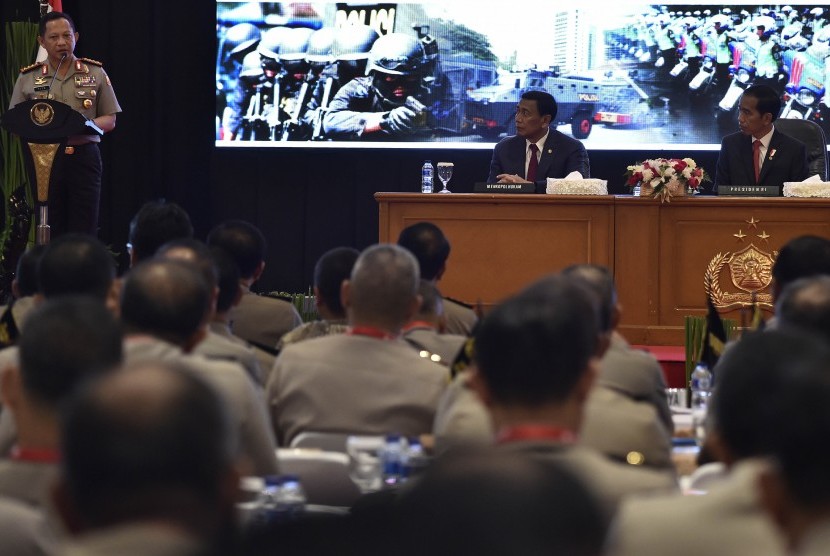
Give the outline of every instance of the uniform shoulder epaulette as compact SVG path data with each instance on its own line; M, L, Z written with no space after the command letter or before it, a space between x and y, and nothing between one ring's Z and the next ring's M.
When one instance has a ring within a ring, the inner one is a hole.
M104 66L103 65L102 62L88 58L84 57L83 58L79 58L80 61L100 67Z
M468 309L475 309L474 305L469 304L459 300L449 297L446 296L442 298L446 301L449 301L455 304Z
M23 67L20 69L20 73L27 73L35 69L43 66L45 62L36 62L28 66Z

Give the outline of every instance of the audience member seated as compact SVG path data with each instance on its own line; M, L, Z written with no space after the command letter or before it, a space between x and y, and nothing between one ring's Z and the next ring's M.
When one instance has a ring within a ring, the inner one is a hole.
M582 443L598 450L612 458L624 461L633 458L647 466L674 469L671 457L673 424L665 392L665 382L659 364L654 357L640 350L634 350L616 330L621 313L612 276L607 268L594 265L577 265L564 269L563 276L576 280L594 292L599 303L602 340L608 347L601 360L598 377L587 403L580 438Z
M450 366L467 340L467 336L443 333L446 327L446 319L443 308L444 304L440 294L433 283L422 279L419 286L419 293L421 300L418 311L412 320L404 326L402 337L420 353L422 357L426 357L445 366Z
M86 234L66 234L57 238L46 247L37 266L37 279L39 292L35 297L35 305L42 299L53 300L61 297L82 295L94 297L113 311L117 311L117 306L114 261L105 247L98 239ZM8 455L16 438L16 430L11 412L3 411L0 415L0 455ZM10 365L18 365L18 350L16 345L0 351L0 370Z
M19 258L14 278L12 282L12 301L7 305L0 307L0 346L6 346L15 344L28 313L35 306L35 295L38 291L37 274L37 265L47 245L35 245L26 250Z
M794 239L783 246L772 268L772 277L771 290L774 304L776 303L780 294L787 285L799 279L817 275L830 275L830 240L821 237L805 235ZM777 327L777 318L773 317L766 323L767 327Z
M112 370L121 363L122 343L120 329L114 317L100 301L92 298L64 296L45 302L31 312L19 343L20 365L6 368L2 375L0 389L6 408L14 418L17 440L9 459L0 460L0 496L10 497L35 507L43 507L48 499L48 492L55 475L60 457L58 450L58 409L79 384L93 376Z
M398 244L411 252L419 263L421 278L432 282L436 287L446 270L446 263L449 256L451 245L439 227L429 222L419 222L402 230L398 239ZM444 310L447 320L446 329L447 333L470 336L478 320L474 311L469 306L444 296Z
M121 298L121 317L125 333L125 360L129 363L158 360L179 362L196 372L220 392L226 404L239 440L240 470L245 474L267 475L277 472L275 446L262 398L251 379L239 365L231 362L211 360L201 356L188 354L201 340L209 313L210 291L202 275L192 266L182 261L159 259L151 259L133 268L124 279Z
M347 315L340 298L340 292L343 281L349 278L359 253L355 248L339 247L328 251L319 258L314 268L314 292L317 309L321 320L306 323L284 335L278 344L278 350L282 350L287 345L308 339L327 335L344 333L347 329Z
M194 232L188 213L177 204L164 201L152 201L143 205L130 223L128 248L130 259L130 266L134 266L140 262L154 256L159 247L173 240L193 237Z
M266 241L260 230L248 222L237 220L230 220L216 226L210 233L207 242L210 247L218 246L226 250L236 262L240 272L243 295L239 304L233 309L231 317L231 328L234 334L252 344L269 351L274 351L281 337L286 333L302 324L302 320L292 303L285 300L254 294L250 288L259 280L265 268Z
M705 496L681 496L634 500L625 503L619 514L612 554L623 555L661 554L698 556L702 554L785 554L784 545L769 519L763 514L756 486L771 450L771 433L800 411L781 405L781 393L794 369L823 355L824 349L812 339L777 330L745 336L723 355L716 367L716 388L710 407L710 427L706 441L713 454L728 467L728 474L718 483L713 483Z
M830 466L830 449L826 440L830 435L830 380L829 355L825 352L822 357L801 368L788 368L790 383L777 393L783 413L779 413L772 429L766 431L771 437L773 464L765 472L760 481L762 504L785 537L790 555L805 556L822 556L830 553L830 482L827 477Z
M380 434L395 432L408 436L416 436L431 431L438 400L447 383L447 368L422 358L400 336L401 330L416 311L419 303L417 292L419 278L417 262L409 252L397 246L381 244L368 248L358 258L349 280L343 283L341 297L351 327L347 334L325 336L287 346L279 355L266 388L273 424L280 442L287 445L294 436L304 431L335 432L350 432L358 434Z
M238 338L231 340L211 330L209 325L215 319L216 309L220 292L218 284L218 270L216 261L211 251L203 242L190 238L171 241L157 250L157 256L165 259L180 260L192 265L201 273L211 293L208 319L203 326L203 337L191 352L212 359L231 361L237 363L242 366L257 386L262 386L263 373L253 349L242 340Z
M89 385L72 402L65 411L61 433L61 481L55 490L55 502L71 538L66 545L66 555L163 554L187 556L233 554L235 541L234 502L238 487L238 476L233 467L233 427L215 390L190 372L172 363L149 362L116 372Z
M600 352L599 313L594 294L573 280L555 275L542 279L492 310L482 322L475 337L475 370L470 382L491 415L497 433L496 442L501 449L515 454L557 460L567 465L592 488L609 516L613 513L623 496L636 492L677 489L673 474L613 462L595 450L577 443L584 416L584 408L598 371Z

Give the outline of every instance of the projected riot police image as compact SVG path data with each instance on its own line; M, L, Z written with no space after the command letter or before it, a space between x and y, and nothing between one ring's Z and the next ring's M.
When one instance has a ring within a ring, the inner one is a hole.
M830 101L825 98L830 37L830 6L804 5L590 3L576 8L573 3L529 0L521 11L490 1L477 10L461 0L446 0L441 3L217 2L216 101L216 144L222 146L322 146L417 147L431 141L437 147L489 148L500 139L516 133L515 112L521 94L532 89L552 93L558 106L552 125L591 149L668 148L716 149L723 135L737 131L736 111L741 93L752 84L769 84L782 96L782 118L810 119L827 128Z

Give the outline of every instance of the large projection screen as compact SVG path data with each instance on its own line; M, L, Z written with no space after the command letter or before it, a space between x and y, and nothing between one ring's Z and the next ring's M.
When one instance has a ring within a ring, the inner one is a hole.
M216 2L216 145L222 147L255 147L424 148L490 149L503 136L515 133L514 112L520 95L526 90L548 90L558 102L557 129L580 140L592 150L659 149L716 150L724 134L736 131L736 106L741 92L751 84L767 83L782 94L782 117L810 119L825 127L827 65L830 52L830 6L811 4L653 4L630 2L576 2L523 0L520 9L506 2L445 0L438 2L367 3L361 2Z

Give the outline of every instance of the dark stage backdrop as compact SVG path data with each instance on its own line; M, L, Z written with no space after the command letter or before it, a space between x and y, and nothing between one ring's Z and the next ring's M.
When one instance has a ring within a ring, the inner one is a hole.
M373 194L378 191L418 191L421 165L425 159L454 161L456 169L450 186L454 192L471 192L473 183L487 177L490 151L447 150L223 149L214 149L214 127L204 115L215 110L215 12L201 0L135 0L127 3L108 0L63 0L63 9L75 18L80 37L75 54L100 60L111 77L122 108L115 131L103 139L104 177L100 237L117 251L124 251L129 221L144 201L162 197L180 204L188 210L201 239L214 224L229 218L246 219L261 228L269 241L267 265L259 290L304 291L311 282L314 262L325 250L342 245L363 248L377 241L378 216ZM692 156L713 175L717 152L638 152L592 151L592 177L607 179L612 193L622 193L626 166L642 159L660 156ZM35 0L4 0L2 11L4 22L20 7L29 12Z

